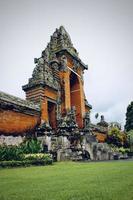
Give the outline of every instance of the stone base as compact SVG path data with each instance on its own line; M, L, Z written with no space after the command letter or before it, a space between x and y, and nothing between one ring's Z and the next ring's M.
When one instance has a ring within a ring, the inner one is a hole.
M96 141L94 136L90 135L82 135L82 140L80 137L79 141L76 137L75 142L72 137L63 136L45 135L43 136L39 136L38 139L42 144L42 151L44 152L48 152L56 156L55 160L60 161L64 161L71 160L75 161L86 160L109 160L113 159L113 155L109 146L107 143L99 143ZM24 137L19 136L13 137L15 136L7 136L1 135L0 138L0 145L4 144L9 145L18 145L23 142L24 138Z
M82 141L78 141L78 143L76 139L76 145L72 144L68 136L56 136L50 135L52 136L46 136L38 137L39 140L42 141L42 147L43 149L45 145L46 146L48 147L46 148L48 152L56 152L57 157L56 160L59 161L64 161L71 160L75 161L82 160L109 160L113 159L113 155L109 146L107 143L99 143L95 140L94 136L90 135L83 135L82 137Z
M17 146L22 143L25 137L19 136L10 136L0 135L0 145L4 145L2 144L9 145L17 145Z

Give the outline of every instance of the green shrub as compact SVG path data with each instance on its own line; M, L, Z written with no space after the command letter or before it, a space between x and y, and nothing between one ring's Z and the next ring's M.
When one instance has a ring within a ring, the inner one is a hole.
M23 152L21 148L17 146L12 146L2 145L4 146L0 146L0 161L2 161L7 160L5 161L14 160L22 160L23 158Z
M30 164L30 162L28 161L17 161L14 160L10 161L1 161L0 163L0 167L4 167L2 168L9 167L16 167L25 166L29 166Z
M39 153L41 150L41 142L36 139L29 139L25 141L20 145L18 146L9 145L11 146L4 145L0 146L0 161L2 161L7 160L5 161L14 160L23 160L24 158L23 159L24 154L37 153Z
M3 167L16 167L21 166L38 165L43 165L52 164L53 161L50 155L50 154L37 153L41 151L41 142L38 142L40 141L33 139L29 139L31 140L26 140L25 142L18 146L8 146L6 145L0 146L0 166Z
M130 149L122 147L120 149L119 147L119 152L123 154L127 153L131 150Z
M41 159L27 160L15 161L17 160L7 161L0 161L0 167L2 168L17 167L25 167L33 165L38 166L43 165L41 166L47 165L51 165L53 163L52 159L48 158L50 159L45 159L43 160Z
M51 159L51 158L50 154L39 153L37 154L25 154L24 157L25 160L33 160L37 159L44 160Z
M30 160L34 162L32 163L36 163L36 165L39 165L39 163L43 163L44 162L46 164L52 164L53 161L50 155L51 154L46 154L41 153L37 154L28 154L24 155L24 159L26 160Z
M37 153L41 152L42 148L41 145L41 141L39 141L36 139L27 139L29 140L25 140L20 146L21 149L23 153L28 154L33 153Z

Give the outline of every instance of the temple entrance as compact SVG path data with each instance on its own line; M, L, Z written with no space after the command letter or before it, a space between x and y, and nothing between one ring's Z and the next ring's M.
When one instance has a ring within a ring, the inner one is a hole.
M48 101L48 115L49 123L51 127L51 128L55 129L56 127L56 104L52 102Z
M81 96L80 87L79 80L77 76L77 75L72 72L71 71L70 78L70 97L71 107L73 107L73 105L76 109L76 120L80 128L82 126L81 123L82 125L81 120L82 122L81 107Z

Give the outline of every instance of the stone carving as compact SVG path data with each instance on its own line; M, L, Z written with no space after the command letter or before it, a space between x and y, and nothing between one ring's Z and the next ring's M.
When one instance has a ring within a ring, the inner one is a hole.
M42 65L36 64L38 65L34 68L31 81L34 81L35 79L38 80L43 80L44 76L43 69Z
M69 132L69 134L72 134L77 133L77 130L76 130L78 126L76 122L76 114L74 106L72 109L67 111L65 116L60 118L58 122L58 127L61 131L62 134L62 132L66 133L64 132Z
M62 25L59 29L56 29L56 30L51 37L50 43L48 44L48 48L49 52L51 50L52 52L56 52L62 50L62 49L66 49L72 53L73 55L78 56L78 54L75 48L74 48L69 35L66 31ZM50 53L49 56L50 58Z
M90 113L88 112L86 112L84 119L84 129L88 129L89 131L90 127Z
M45 82L47 82L47 84L53 84L53 80L54 78L52 72L52 71L46 63L44 70L45 76Z
M76 73L77 71L80 66L79 62L75 59L73 59L73 69Z
M34 58L34 63L39 65L43 65L44 64L44 60L41 56L40 58L36 59L38 58Z
M36 65L32 75L32 78L29 79L29 83L26 85L25 85L22 87L24 91L29 90L27 89L32 88L40 84L42 86L47 85L57 90L58 90L59 86L57 79L58 79L58 75L57 75L59 70L64 71L68 70L67 69L67 59L65 55L63 54L60 59L60 69L59 66L59 62L57 56L57 54L61 51L66 51L74 57L76 58L77 62L75 66L75 69L76 71L79 66L78 61L80 62L84 69L88 69L86 67L81 61L78 56L78 54L75 48L74 48L69 35L66 31L62 25L59 29L57 29L51 37L51 39L46 48L43 52L42 50L42 54L41 58L35 58L34 61ZM56 78L55 75L52 74L56 74Z
M60 65L61 63L60 71L65 71L66 73L67 69L67 57L64 55L62 55L60 59Z
M55 53L51 53L50 56L50 63L58 65L59 63L57 57Z
M101 115L101 119L99 123L96 124L103 127L108 127L108 124L105 120L103 115Z
M44 68L44 74L45 84L53 88L58 90L59 88L59 84L55 77L54 76L52 68L51 68L46 64Z
M51 131L52 129L48 122L43 121L40 125L40 126L37 127L36 130L38 136L43 135L47 134L45 135L51 135L52 132Z
M58 70L59 68L59 64L56 62L52 62L51 66L53 68L51 69Z
M46 48L42 53L42 55L43 59L47 62L49 62L50 54L50 52L49 43Z
M59 86L59 84L55 77L54 78L53 70L47 62L41 57L42 58L36 59L35 60L36 66L33 71L32 76L33 77L29 79L29 83L25 86L23 86L23 90L24 89L27 87L32 87L40 84L43 85L47 85L57 90L58 90ZM57 64L55 63L53 63L53 66L57 68Z

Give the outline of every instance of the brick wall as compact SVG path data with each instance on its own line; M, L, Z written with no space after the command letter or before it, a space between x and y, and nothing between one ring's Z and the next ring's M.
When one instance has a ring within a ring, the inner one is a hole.
M37 124L38 124L40 119L39 116L32 116L25 114L9 110L2 110L1 108L0 113L0 133L7 134L16 134L14 133L22 134L26 133L26 132L34 129Z

